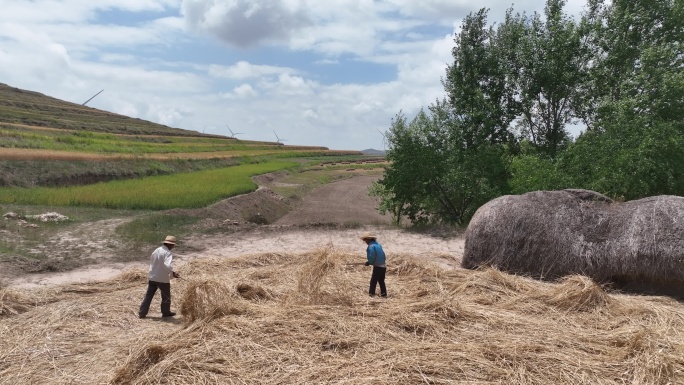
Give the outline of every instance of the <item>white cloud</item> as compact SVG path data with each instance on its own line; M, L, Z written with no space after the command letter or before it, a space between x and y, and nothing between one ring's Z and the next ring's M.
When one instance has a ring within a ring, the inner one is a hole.
M247 84L242 84L239 86L234 88L233 92L240 98L248 98L257 96L257 92L253 89L251 85Z
M133 63L137 60L136 56L129 54L106 53L100 54L100 61L107 63Z
M423 19L433 21L437 20L444 23L450 24L452 19L461 18L472 10L474 3L470 0L423 0L419 1L411 0L384 0L388 3L400 13L409 16ZM487 1L480 1L477 6L483 7ZM497 1L496 6L501 8L501 2Z
M62 45L57 43L50 43L47 47L48 52L50 52L54 57L58 58L58 60L62 61L65 66L69 66L70 58L66 48Z
M303 112L302 116L307 119L316 119L319 117L317 113L313 110L311 109L307 109Z
M338 60L326 59L322 59L314 62L314 64L326 65L330 65L337 64L340 62Z
M209 75L213 77L224 78L238 80L253 78L257 78L272 75L288 74L297 72L296 70L291 68L265 65L257 65L244 61L240 61L231 66L210 65L208 71Z
M172 107L167 107L162 105L150 104L146 116L148 119L165 125L172 126L180 120L183 116L181 112Z
M225 123L247 140L275 140L272 130L288 139L287 144L322 145L337 149L382 148L382 137L377 131L387 129L393 116L401 110L409 117L445 94L440 80L452 58L453 36L448 33L468 12L490 6L490 23L506 11L499 1L483 0L476 4L463 0L271 0L36 0L7 2L0 13L0 82L80 103L104 88L104 92L87 105L190 130L227 135ZM98 21L103 12L114 9L134 13L139 23ZM381 82L353 72L372 64L380 64L389 71ZM520 9L543 11L544 0L522 0ZM364 79L364 84L349 83L343 80L356 77ZM194 43L191 51L180 50L187 41ZM351 62L355 64L352 71L346 64Z
M71 23L85 21L93 18L98 11L117 9L131 12L150 11L160 11L177 6L178 0L99 0L95 1L87 0L34 0L30 1L3 1L0 22L30 23L41 24L55 22Z
M292 32L310 23L301 4L295 1L277 0L183 0L181 9L188 25L192 30L210 33L226 43L240 47L248 47L264 41L278 41L287 40Z

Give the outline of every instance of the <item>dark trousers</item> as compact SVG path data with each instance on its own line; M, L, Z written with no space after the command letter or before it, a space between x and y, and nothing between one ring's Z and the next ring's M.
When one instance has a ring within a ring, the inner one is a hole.
M381 267L373 266L373 268L370 283L369 291L369 295L374 296L376 291L377 283L380 287L381 296L387 296L387 293L385 283L386 267Z
M171 313L170 306L171 308L171 298L170 283L164 283L152 281L148 281L148 287L143 301L140 307L139 312L139 316L143 317L147 315L150 306L157 289L159 289L161 293L161 311L162 315L167 315Z

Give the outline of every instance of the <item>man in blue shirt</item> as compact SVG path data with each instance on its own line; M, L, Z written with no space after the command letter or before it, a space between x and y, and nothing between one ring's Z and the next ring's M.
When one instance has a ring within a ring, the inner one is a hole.
M386 266L386 257L381 245L376 241L376 237L373 233L367 232L360 237L367 245L366 254L367 252L367 261L364 266L373 266L369 290L369 294L371 297L375 296L376 291L376 287L379 283L381 297L386 297L387 293L385 284Z

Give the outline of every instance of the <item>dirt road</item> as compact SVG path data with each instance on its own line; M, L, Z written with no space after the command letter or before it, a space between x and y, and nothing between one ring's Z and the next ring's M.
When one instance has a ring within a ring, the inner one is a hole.
M392 218L388 215L382 215L377 211L378 199L368 196L368 189L372 182L379 179L375 176L360 176L331 183L313 191L304 197L302 205L299 209L289 213L277 221L275 225L296 225L316 223L355 224L370 225L388 225Z
M241 232L231 235L199 235L182 240L174 253L176 259L175 264L179 268L189 260L214 256L229 258L248 254L272 252L300 253L332 243L337 248L358 254L361 262L365 257L365 245L358 237L363 231L374 231L387 254L389 264L393 254L404 253L427 259L446 268L455 268L460 264L464 242L463 237L455 234L448 236L435 236L408 231L390 226L390 218L377 213L374 200L366 195L366 190L375 177L361 176L332 183L313 191L304 198L301 208L286 215L273 225L264 226L249 232ZM146 263L111 263L104 265L95 265L66 272L33 274L16 277L7 281L10 286L26 288L107 279L129 269L147 269ZM328 226L315 225L323 223L348 225L355 224L353 229L332 229ZM203 250L198 252L186 252L184 246L189 250Z

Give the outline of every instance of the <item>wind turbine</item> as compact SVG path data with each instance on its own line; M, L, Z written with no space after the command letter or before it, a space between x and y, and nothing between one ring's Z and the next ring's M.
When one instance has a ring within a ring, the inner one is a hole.
M382 135L383 139L382 141L383 145L383 151L386 151L386 137L384 133L378 129L377 129L380 134Z
M237 139L236 136L237 135L243 134L241 133L234 133L226 123L226 126L231 133L231 137L229 138Z
M81 105L84 106L90 101L104 91L104 89L100 91L86 101Z
M276 143L279 144L283 144L282 142L286 141L286 139L283 139L279 138L275 132L276 131L273 131L274 135L275 135L277 140Z

